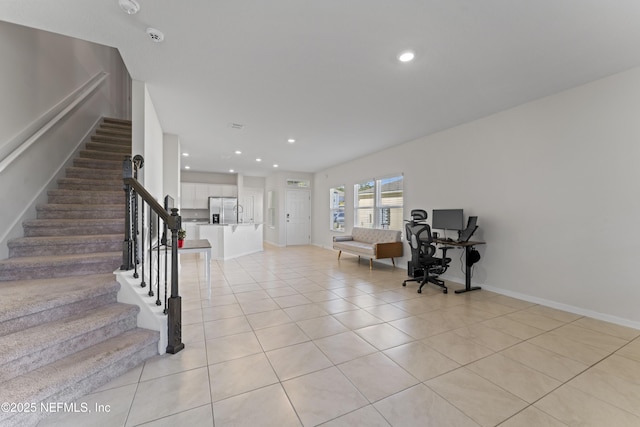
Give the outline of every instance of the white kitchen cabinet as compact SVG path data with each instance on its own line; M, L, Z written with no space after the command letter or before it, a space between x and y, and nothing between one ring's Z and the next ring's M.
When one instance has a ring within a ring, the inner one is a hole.
M238 193L236 185L222 185L222 197L237 197Z
M194 183L181 183L181 209L195 209L196 200L195 185Z
M208 184L208 196L211 197L221 197L222 195L222 189L223 185L219 184Z
M209 191L208 184L199 183L195 183L195 199L196 197L195 204L195 209L208 209L208 203Z
M181 209L208 209L208 197L238 197L237 185L199 183L183 182L181 185Z

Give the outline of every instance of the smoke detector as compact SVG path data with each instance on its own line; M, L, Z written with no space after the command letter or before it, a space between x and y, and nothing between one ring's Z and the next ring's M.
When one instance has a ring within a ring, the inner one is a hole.
M136 14L140 9L140 7L138 3L134 0L119 0L118 2L121 9L126 13L130 15Z
M149 27L151 28L147 28L146 33L151 37L152 41L156 42L158 43L163 41L164 39L164 34L159 30Z

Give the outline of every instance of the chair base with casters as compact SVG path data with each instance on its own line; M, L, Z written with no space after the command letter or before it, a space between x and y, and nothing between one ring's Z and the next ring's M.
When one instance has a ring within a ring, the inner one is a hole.
M419 282L420 285L417 291L418 293L422 293L422 289L427 282L428 282L441 287L444 294L448 294L448 289L444 281L438 278L438 276L446 271L448 265L451 261L451 259L446 257L446 251L450 248L446 247L447 248L442 248L443 252L443 259L434 258L435 263L427 266L422 269L424 275L403 281L402 285L406 287L407 282Z

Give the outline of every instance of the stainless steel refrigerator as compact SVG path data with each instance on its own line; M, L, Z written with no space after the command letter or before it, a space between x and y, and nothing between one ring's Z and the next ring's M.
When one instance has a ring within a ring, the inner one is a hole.
M238 205L237 198L233 197L209 197L209 219L210 223L231 224L238 224Z

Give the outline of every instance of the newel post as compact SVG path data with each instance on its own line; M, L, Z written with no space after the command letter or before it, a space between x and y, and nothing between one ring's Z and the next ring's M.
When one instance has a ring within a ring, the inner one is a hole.
M132 160L130 156L127 156L123 162L123 189L125 193L125 238L123 242L123 260L120 270L131 270L133 267L133 245L131 223L131 198L132 190L130 185L126 181L127 178L133 178L133 171Z
M181 227L181 218L178 214L178 209L172 207L168 225L171 231L171 295L168 301L168 344L166 349L166 353L175 354L184 348L184 344L181 340L181 297L179 296L178 275L178 254L177 237L178 231Z

